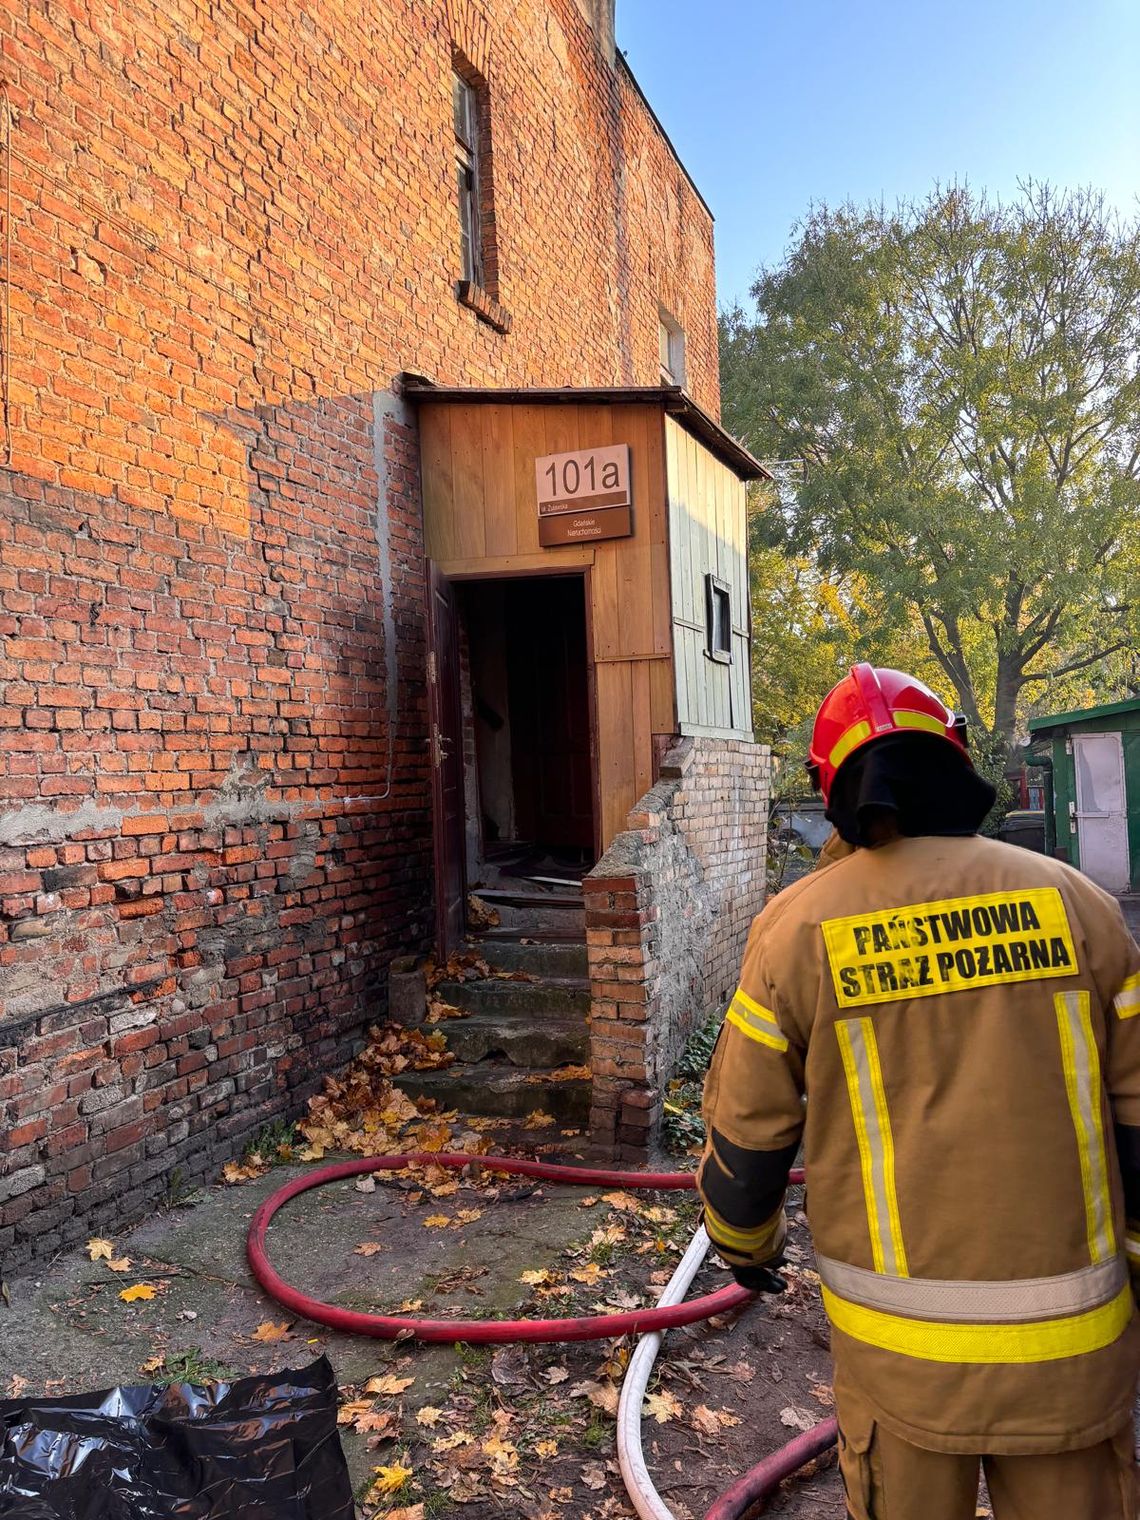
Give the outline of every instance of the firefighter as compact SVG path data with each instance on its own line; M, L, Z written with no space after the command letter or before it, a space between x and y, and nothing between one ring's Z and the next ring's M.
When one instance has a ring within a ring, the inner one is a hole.
M973 1520L982 1469L997 1520L1134 1520L1131 1410L1140 1366L1140 1338L1128 1268L1140 1280L1140 954L1113 899L1068 865L975 834L995 795L970 763L963 724L924 684L901 672L858 664L827 696L816 718L809 759L833 824L852 852L780 893L755 920L704 1091L707 1142L698 1177L709 1236L740 1283L764 1291L780 1284L787 1174L803 1141L810 1217L824 1304L831 1322L841 1470L853 1520Z

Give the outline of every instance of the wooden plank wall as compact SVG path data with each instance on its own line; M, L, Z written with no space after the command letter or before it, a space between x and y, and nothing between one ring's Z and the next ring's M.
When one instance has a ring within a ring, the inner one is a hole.
M663 413L659 407L642 405L540 405L422 401L419 407L426 551L450 575L532 574L587 569L597 715L597 770L603 850L624 825L627 813L652 783L653 735L676 732L665 476ZM539 548L534 460L543 455L621 442L630 444L634 533L631 538L547 549Z
M671 544L671 576L678 722L680 732L752 737L748 611L747 521L745 484L670 417L665 418L667 499ZM733 627L733 663L719 663L707 657L706 573L729 584Z

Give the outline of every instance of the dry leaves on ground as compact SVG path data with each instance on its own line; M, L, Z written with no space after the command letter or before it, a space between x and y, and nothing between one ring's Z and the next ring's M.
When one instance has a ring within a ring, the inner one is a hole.
M788 1406L780 1411L779 1418L781 1423L786 1427L805 1432L813 1428L817 1421L816 1417L807 1411L795 1406Z
M87 1243L85 1248L92 1263L101 1259L110 1260L114 1258L115 1250L113 1243L109 1240L101 1238L92 1238Z
M129 1303L152 1300L156 1295L157 1289L151 1284L137 1284L120 1292L119 1297L122 1301Z
M389 1249L387 1246L379 1242L371 1241L365 1241L360 1244L354 1249L353 1253L365 1257L369 1257Z
M260 1323L249 1339L255 1342L268 1343L275 1343L290 1339L290 1322L284 1322L276 1323L268 1320Z
M222 1180L227 1184L234 1185L257 1179L265 1175L268 1169L268 1164L258 1152L249 1152L241 1163L232 1161L225 1164L222 1170Z
M374 1478L371 1492L376 1495L383 1495L398 1492L413 1475L413 1469L398 1464L377 1466L374 1470Z
M400 1378L390 1374L386 1374L369 1378L364 1386L365 1393L375 1395L397 1396L401 1394L415 1382L415 1376Z
M645 1418L653 1418L657 1423L663 1424L683 1414L683 1407L674 1394L667 1390L659 1390L658 1392L646 1394L643 1406L643 1414Z
M693 1428L703 1435L715 1436L724 1428L741 1424L740 1418L727 1409L714 1410L701 1403L692 1412L690 1422Z

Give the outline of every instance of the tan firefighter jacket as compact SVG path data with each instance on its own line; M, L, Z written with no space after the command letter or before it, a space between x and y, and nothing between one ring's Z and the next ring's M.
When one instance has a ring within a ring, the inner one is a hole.
M985 839L923 837L858 851L782 892L753 923L741 975L707 1078L704 1102L708 1139L699 1177L709 1233L724 1259L737 1265L773 1261L783 1245L786 1176L803 1137L809 1214L840 1387L855 1386L893 1433L933 1450L1009 1453L1072 1449L1098 1442L1128 1419L1140 1366L1140 1337L1128 1277L1129 1257L1140 1279L1140 956L1114 900L1077 872L1051 859Z

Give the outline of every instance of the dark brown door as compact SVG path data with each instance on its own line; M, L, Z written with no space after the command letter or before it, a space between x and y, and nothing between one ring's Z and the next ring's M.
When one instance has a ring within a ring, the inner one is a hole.
M590 716L584 586L580 577L512 581L507 594L511 740L518 834L536 844L592 851L594 843Z
M437 922L437 945L441 958L446 958L461 940L465 928L464 797L459 668L458 617L454 588L431 561L428 566L429 646L428 664Z

